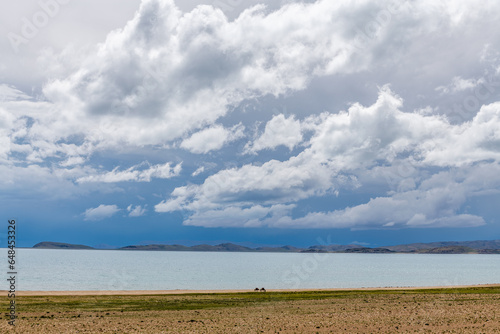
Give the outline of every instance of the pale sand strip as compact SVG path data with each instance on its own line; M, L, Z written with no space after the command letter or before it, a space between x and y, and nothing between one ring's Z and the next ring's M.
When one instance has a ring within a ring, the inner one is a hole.
M180 294L202 294L225 293L236 293L253 292L253 289L249 289L245 290L121 290L117 291L113 290L91 291L16 291L16 296L94 296L117 295L157 295ZM268 292L291 292L314 291L357 291L390 290L406 290L429 289L450 289L463 288L486 287L500 287L500 283L498 284L461 285L455 286L438 286L416 287L395 287L363 288L342 288L320 289L267 289ZM0 290L2 295L7 295L8 291L4 290Z

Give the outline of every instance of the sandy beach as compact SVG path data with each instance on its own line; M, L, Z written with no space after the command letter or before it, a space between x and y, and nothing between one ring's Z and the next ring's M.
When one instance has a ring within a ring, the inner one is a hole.
M16 298L18 319L15 332L22 333L375 333L500 333L500 284L486 285L413 288L318 289L286 290L269 290L265 293L248 290L215 290L119 291L53 291L49 292L31 291L19 292ZM0 325L0 333L14 332L5 314ZM8 301L5 294L0 303L0 307L7 309Z
M241 289L213 290L184 290L179 289L175 290L95 290L73 291L18 291L17 296L84 296L99 295L103 296L112 295L152 295L185 294L203 294L226 293L242 293L253 292L253 289L249 289L245 290ZM451 286L436 286L414 287L383 287L350 288L309 289L267 289L267 292L296 292L319 291L362 291L385 290L409 290L432 289L450 289L463 288L486 287L500 287L500 283L496 284L461 285ZM7 294L7 290L0 290L3 295Z

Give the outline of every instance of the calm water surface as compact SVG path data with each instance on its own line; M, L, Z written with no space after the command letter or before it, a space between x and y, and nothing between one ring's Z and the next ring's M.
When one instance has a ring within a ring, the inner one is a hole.
M500 283L500 255L385 254L329 254L198 252L129 251L97 250L56 250L18 249L18 290L160 290L183 289L252 289L256 287L265 287L269 289L286 288L345 288L403 286L423 286Z

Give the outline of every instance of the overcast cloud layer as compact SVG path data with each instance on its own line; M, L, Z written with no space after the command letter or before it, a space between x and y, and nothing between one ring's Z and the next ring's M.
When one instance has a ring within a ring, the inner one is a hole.
M0 188L5 200L14 201L30 196L41 201L65 199L85 203L86 209L73 213L83 220L133 219L151 214L160 223L170 214L180 211L183 225L209 227L241 227L387 229L476 227L500 224L484 217L497 214L499 209L475 210L469 203L500 196L500 3L496 1L344 1L288 2L280 6L253 5L231 16L229 6L203 5L182 11L172 0L143 0L136 12L123 27L109 32L100 43L68 46L60 51L43 47L36 55L36 63L44 69L43 84L35 87L36 95L6 81L0 87ZM8 54L26 46L15 42L13 33L22 37L22 31L11 31ZM112 198L118 193L128 195L128 204L115 203ZM142 197L145 189L160 196ZM324 204L310 206L316 200Z

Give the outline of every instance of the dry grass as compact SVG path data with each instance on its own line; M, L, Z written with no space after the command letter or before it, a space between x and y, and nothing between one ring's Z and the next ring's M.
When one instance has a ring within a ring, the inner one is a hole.
M18 310L16 333L314 333L500 333L500 287L482 288L417 290L331 291L278 292L258 293L227 293L211 294L100 296L26 296L17 298ZM5 316L0 323L0 333L12 331ZM0 303L4 311L8 304L5 296Z

